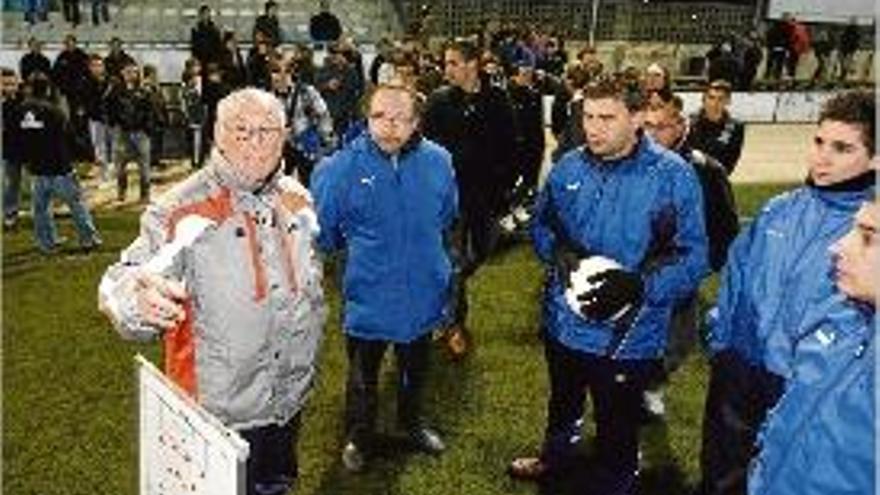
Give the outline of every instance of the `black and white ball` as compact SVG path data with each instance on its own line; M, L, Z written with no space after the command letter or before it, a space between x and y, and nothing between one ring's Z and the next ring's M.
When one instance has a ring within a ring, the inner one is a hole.
M579 301L578 296L588 292L597 288L599 284L587 281L588 279L598 274L609 270L620 269L621 265L615 260L602 256L591 256L580 260L576 269L569 274L569 280L570 284L564 293L566 301L570 309L576 314L583 316L581 313L581 307L587 301Z

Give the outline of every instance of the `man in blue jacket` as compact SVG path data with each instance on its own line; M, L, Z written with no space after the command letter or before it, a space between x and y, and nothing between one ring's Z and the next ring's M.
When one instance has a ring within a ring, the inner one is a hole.
M544 298L543 329L551 389L544 443L540 456L514 459L508 470L513 477L528 479L557 478L571 463L577 443L586 391L591 393L596 425L597 470L590 472L588 483L578 493L613 495L635 493L641 397L649 378L658 372L665 349L671 311L675 304L693 292L707 271L707 246L699 184L692 168L674 153L662 148L639 131L642 96L619 80L604 78L585 87L583 122L587 146L569 152L553 167L537 202L532 234L537 256L550 265ZM572 274L599 257L617 268L605 269L586 279L592 287L577 295L580 306L569 303L566 294L572 287Z
M416 131L419 123L418 96L409 87L380 85L369 98L367 114L369 132L322 162L314 172L312 180L320 227L319 246L326 251L345 249L347 258L343 280L344 319L349 367L346 400L346 431L348 439L342 457L345 467L353 471L362 470L372 447L377 410L378 371L386 348L393 344L398 366L398 422L416 446L429 453L440 453L445 447L438 434L422 425L421 398L431 343L431 332L446 321L451 281L451 264L445 245L445 236L457 214L457 190L449 153L438 145L421 137Z
M873 202L865 203L857 213L852 230L831 247L834 266L834 278L838 292L809 312L798 335L790 380L778 405L770 414L760 438L761 450L750 471L748 485L750 495L851 495L875 493L876 457L875 367L878 322L876 315L877 299L880 293L880 198L875 196Z
M807 308L831 296L834 287L826 275L832 266L826 254L830 244L849 229L853 215L861 203L873 195L876 177L874 161L875 105L873 94L866 92L839 93L824 104L808 158L809 176L805 186L772 199L753 222L732 244L721 282L717 305L709 314L709 345L711 356L711 374L704 418L701 460L702 477L701 492L707 494L745 494L747 464L754 453L756 434L768 411L777 401L791 372L795 331L801 326Z

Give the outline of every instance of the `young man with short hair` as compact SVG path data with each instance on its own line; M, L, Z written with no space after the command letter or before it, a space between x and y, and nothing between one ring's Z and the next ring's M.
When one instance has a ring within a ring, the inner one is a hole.
M536 254L548 265L542 324L551 387L544 444L540 456L514 459L508 470L513 477L528 479L558 478L572 467L587 390L591 394L596 428L596 467L581 490L610 495L635 494L638 463L638 439L642 394L649 379L657 374L663 356L672 308L683 298L694 292L707 269L707 251L699 186L694 171L673 153L658 146L639 130L642 93L619 80L601 79L584 88L583 117L586 145L564 155L551 171L538 199L532 233ZM597 269L587 280L589 288L576 294L576 305L566 294L574 288L572 274L592 263L614 268Z
M749 493L753 495L821 495L851 493L866 494L876 493L876 442L875 376L878 321L876 313L877 299L880 294L880 196L863 204L856 214L852 229L830 247L836 291L829 299L811 308L797 334L793 355L792 375L785 394L770 415L761 435L761 450L749 473Z
M741 155L744 141L744 124L731 116L728 109L731 99L732 86L730 82L721 80L710 82L703 95L703 105L699 112L691 116L690 129L688 137L688 144L690 148L698 150L718 160L724 167L729 175L733 173Z
M794 335L811 305L828 298L834 289L827 276L832 264L826 253L830 244L850 228L853 214L863 202L874 195L877 164L875 145L875 101L872 92L851 92L835 95L823 105L808 157L809 173L805 186L771 199L747 229L740 234L731 246L721 281L717 305L709 314L709 343L711 372L703 425L702 476L701 491L706 494L743 494L749 461L753 455L758 430L767 413L776 403L792 373Z

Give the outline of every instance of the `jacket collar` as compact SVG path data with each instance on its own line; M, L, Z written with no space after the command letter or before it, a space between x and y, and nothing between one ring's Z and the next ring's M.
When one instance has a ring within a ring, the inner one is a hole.
M871 198L874 193L876 187L877 173L872 170L853 178L838 183L825 186L819 186L814 184L811 178L807 177L806 184L810 191L818 197L818 198L832 207L850 210Z

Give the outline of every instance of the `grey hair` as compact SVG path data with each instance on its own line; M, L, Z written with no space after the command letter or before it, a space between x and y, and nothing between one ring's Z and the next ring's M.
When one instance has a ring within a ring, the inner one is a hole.
M217 106L217 123L222 122L234 115L246 112L251 104L256 104L274 113L279 122L285 123L285 112L282 102L273 94L258 88L250 87L238 90L231 93L220 100Z

